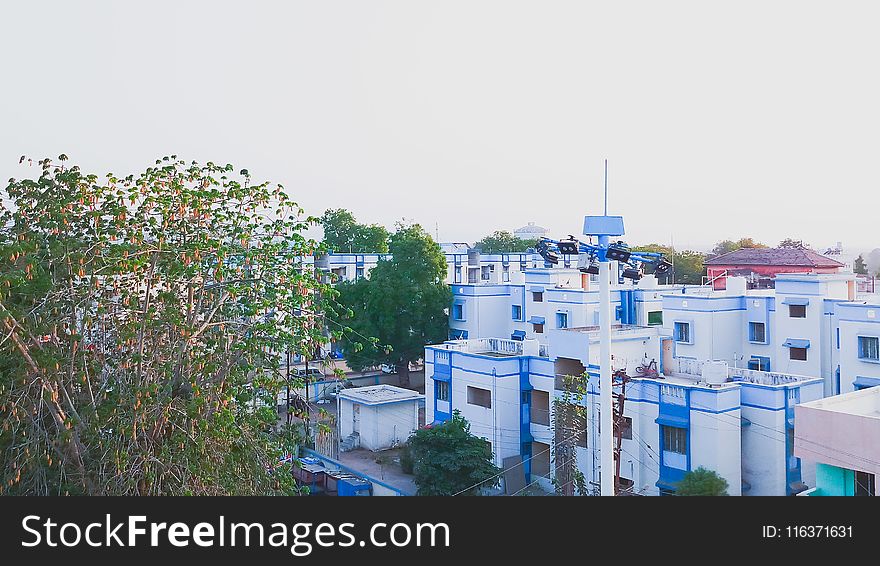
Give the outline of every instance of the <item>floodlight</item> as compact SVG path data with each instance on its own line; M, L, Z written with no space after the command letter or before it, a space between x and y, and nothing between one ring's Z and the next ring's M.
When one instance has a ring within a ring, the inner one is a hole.
M668 273L671 268L672 268L672 264L665 259L661 258L654 264L654 270L656 274L662 275Z
M631 253L627 246L622 242L618 242L607 247L606 256L607 260L615 260L621 262L626 262L629 260Z
M632 268L625 268L622 272L622 277L636 280L638 280L642 277L638 269Z
M557 248L560 253L566 255L575 255L579 253L579 242L576 240L562 240L557 243Z
M583 273L598 275L599 273L599 267L596 262L592 262L589 266L578 268Z
M536 250L542 257L547 262L553 264L557 264L559 259L558 255L549 249L548 241L542 240L537 243Z

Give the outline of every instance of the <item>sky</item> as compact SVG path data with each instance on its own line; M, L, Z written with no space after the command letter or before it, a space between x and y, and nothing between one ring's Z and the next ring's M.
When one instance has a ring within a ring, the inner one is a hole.
M708 249L719 240L750 236L772 245L789 236L823 249L841 240L845 248L880 248L880 204L880 82L877 2L751 1L728 2L444 1L253 1L47 2L31 0L0 3L0 179L37 174L17 164L22 153L36 159L66 154L86 172L138 173L164 155L245 166L254 178L281 182L304 209L317 215L327 208L348 208L361 221L392 226L402 218L420 223L443 241L474 241L497 229L512 230L531 221L550 229L553 236L580 235L584 214L602 214L603 162L609 160L609 213L624 215L629 243L674 242L676 248Z

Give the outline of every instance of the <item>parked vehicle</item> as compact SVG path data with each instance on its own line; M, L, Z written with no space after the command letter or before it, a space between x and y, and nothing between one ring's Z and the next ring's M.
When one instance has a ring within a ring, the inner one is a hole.
M307 383L324 380L326 376L322 371L316 368L310 368L307 370L303 368L296 368L291 371L291 376L301 379Z

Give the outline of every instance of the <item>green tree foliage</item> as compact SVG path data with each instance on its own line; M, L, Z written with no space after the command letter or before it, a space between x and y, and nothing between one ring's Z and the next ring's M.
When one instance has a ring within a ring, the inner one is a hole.
M414 479L420 496L444 495L478 495L481 489L496 487L499 483L501 470L493 464L490 445L483 439L470 433L470 425L456 410L451 419L440 425L417 430L407 441L412 460Z
M748 237L744 237L736 241L726 240L718 242L710 253L711 256L716 256L720 255L744 248L764 248L769 247L764 244L757 242L752 238Z
M514 236L511 232L505 231L496 231L475 243L473 247L485 254L510 253L525 252L528 248L536 246L537 241L533 240L525 240Z
M785 249L797 249L802 250L811 249L809 245L802 240L797 240L790 238L786 238L779 243L777 247Z
M674 264L674 272L658 276L659 283L669 283L697 285L702 284L702 278L706 273L703 263L707 256L700 252L688 250L674 252L669 246L654 243L635 247L633 251L641 251L663 253L665 258ZM653 266L646 266L645 273L653 273Z
M554 438L551 455L556 472L553 482L557 494L562 496L581 495L590 495L590 489L582 472L577 468L576 455L579 440L587 434L587 424L590 419L588 408L581 402L588 394L588 377L585 373L579 376L568 375L563 377L562 394L553 400L552 407L554 427Z
M40 160L37 179L10 180L2 200L12 205L0 211L0 318L5 338L0 345L0 492L8 494L170 495L193 494L268 494L295 493L288 467L270 471L297 440L288 428L276 433L275 397L283 382L274 351L308 352L326 340L319 317L334 293L301 265L301 258L314 252L317 244L300 233L313 223L277 184L253 181L246 169L236 173L232 165L186 163L171 155L138 175L98 177L64 165L65 155L59 164Z
M700 466L697 469L687 472L682 479L677 485L676 495L685 496L727 496L728 482L722 477L715 472Z
M388 243L389 233L385 227L377 224L368 225L358 223L353 215L347 209L327 209L320 219L324 232L323 248L339 253L388 253L389 247Z
M398 224L397 230L390 238L391 258L382 260L371 270L369 278L338 284L339 301L347 311L346 325L351 328L355 337L346 344L346 363L353 369L360 371L382 364L395 365L403 387L409 387L409 364L423 358L424 346L444 341L448 335L448 319L446 311L451 301L451 291L445 280L447 268L446 260L437 243L417 224L410 225ZM371 338L364 343L353 343L358 338Z
M854 261L853 267L854 273L863 275L867 275L868 273L867 267L863 255L860 254Z

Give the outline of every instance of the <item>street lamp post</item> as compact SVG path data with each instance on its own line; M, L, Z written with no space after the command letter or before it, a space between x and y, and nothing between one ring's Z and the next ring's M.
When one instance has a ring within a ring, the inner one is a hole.
M612 276L617 277L616 262L608 257L608 250L611 236L621 236L624 232L622 216L585 216L584 235L598 236L598 246L596 250L596 257L599 263L599 324L600 348L598 364L600 372L599 381L599 408L600 496L614 496L613 425L611 347L611 291Z
M621 276L637 281L641 276L641 271L636 267L647 264L652 265L656 274L661 275L669 272L672 266L660 253L648 252L634 252L622 241L610 239L624 234L623 216L610 216L606 213L601 216L585 216L583 233L588 236L596 236L598 244L580 242L572 236L565 240L541 239L535 249L550 264L558 264L560 254L579 256L578 268L582 273L598 275L599 281L599 323L600 349L598 362L599 370L599 411L600 495L614 495L614 452L613 443L614 433L613 422L611 350L612 317L611 312L611 284Z

